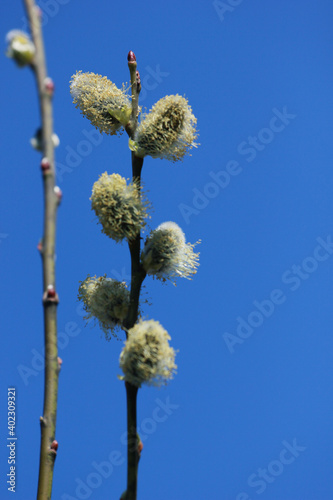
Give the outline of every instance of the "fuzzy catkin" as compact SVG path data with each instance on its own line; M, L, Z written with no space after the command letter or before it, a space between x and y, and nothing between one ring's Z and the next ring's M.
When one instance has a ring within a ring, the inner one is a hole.
M126 316L129 307L130 293L126 286L126 284L105 276L97 277L92 277L88 276L80 285L79 290L78 299L83 302L84 309L87 313L85 319L95 318L106 335L106 338L109 338L110 331L112 334L116 326L121 326Z
M85 117L101 132L111 135L115 135L122 132L123 126L127 124L131 113L131 103L124 87L120 89L106 77L92 73L83 73L79 70L72 78L70 82L70 90L73 98L73 102Z
M197 120L193 114L186 98L178 95L169 95L159 100L145 116L137 128L133 140L129 139L129 147L137 156L142 157L148 155L154 158L166 159L175 162L183 159L190 149L197 146L195 142L197 135L196 124Z
M144 268L147 273L155 276L159 279L163 281L177 277L182 277L190 279L197 271L199 255L193 251L194 245L186 243L184 234L180 227L174 222L165 222L158 226L157 229L153 230L147 238L141 256L141 260Z
M11 58L16 62L19 67L23 67L32 63L35 55L35 48L34 44L30 38L28 34L20 30L12 30L7 33L6 37L6 41L8 44L6 55Z
M128 338L120 356L120 366L124 374L124 380L138 387L143 384L159 386L166 384L168 380L172 379L177 367L175 364L175 353L174 349L170 347L168 342L171 338L165 329L161 326L159 322L153 320L143 321L140 320L136 325L128 331Z
M97 216L102 226L102 232L118 242L125 238L129 240L134 239L138 233L145 225L145 220L148 215L147 213L148 203L144 198L142 194L142 190L134 183L127 184L126 180L118 174L109 175L105 171L94 184L91 199L91 205Z

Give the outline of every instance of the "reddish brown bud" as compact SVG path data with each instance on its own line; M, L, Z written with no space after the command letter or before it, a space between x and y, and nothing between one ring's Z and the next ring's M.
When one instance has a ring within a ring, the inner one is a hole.
M58 200L58 203L60 203L62 199L62 192L59 186L55 186L54 188L54 192Z
M143 444L141 440L138 445L138 452L139 456L140 456L143 449Z
M136 75L137 91L140 92L141 90L141 80L140 76L139 71L136 71Z
M54 298L56 295L55 289L54 289L53 285L48 285L47 290L47 297L52 298Z
M44 157L41 161L41 167L42 171L45 171L50 169L50 165L49 161L47 157Z
M58 447L58 442L55 440L54 440L51 445L51 449L55 451L57 451Z
M49 77L46 77L44 81L44 87L47 94L51 96L53 95L55 87L53 80Z
M37 248L38 249L41 254L43 250L43 246L42 241L41 239L38 243Z
M58 367L60 371L61 367L61 366L63 362L61 358L59 357L57 357Z
M136 61L136 57L133 51L129 51L128 56L128 62L132 62Z

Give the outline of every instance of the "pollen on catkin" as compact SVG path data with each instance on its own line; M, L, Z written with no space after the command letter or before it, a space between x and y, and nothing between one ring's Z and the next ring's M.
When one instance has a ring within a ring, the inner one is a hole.
M199 257L199 253L193 251L195 244L186 243L185 236L180 227L175 222L165 222L158 226L157 229L153 230L147 238L141 255L141 259L143 266L147 273L155 276L159 279L163 281L177 277L182 277L190 279L197 271Z
M91 277L88 275L86 279L81 283L79 288L78 299L83 302L84 310L88 313L84 318L88 320L93 317L98 321L99 325L104 332L108 340L110 337L110 331L112 334L116 326L121 326L125 318L129 307L130 293L126 286L126 284L105 276L97 277Z
M117 174L108 175L106 171L100 176L99 180L94 183L91 199L91 205L102 226L102 232L118 242L125 238L129 240L134 239L136 236L145 225L145 220L148 216L147 211L149 204L144 197L141 190L136 183L131 183L127 184L126 179Z
M111 135L116 135L117 132L122 133L123 127L128 123L131 113L131 103L124 86L120 89L106 77L92 73L83 73L79 70L72 78L70 82L70 91L73 98L73 102L85 117L101 132Z
M174 349L170 347L168 342L171 338L165 329L161 326L159 322L153 320L143 321L140 320L135 326L128 331L128 338L122 351L120 357L120 366L124 374L124 380L138 387L143 384L159 386L166 384L169 379L172 379L177 367L175 364L175 353Z
M35 47L28 34L22 31L18 30L12 30L6 34L6 41L8 45L6 54L8 58L12 58L16 62L19 67L23 67L32 63L35 53Z
M186 98L179 95L169 95L159 100L153 107L148 114L146 114L135 132L134 138L129 140L129 147L137 156L142 157L148 155L154 158L166 159L175 162L183 159L192 147L196 147L197 132L196 127L197 120L193 114Z

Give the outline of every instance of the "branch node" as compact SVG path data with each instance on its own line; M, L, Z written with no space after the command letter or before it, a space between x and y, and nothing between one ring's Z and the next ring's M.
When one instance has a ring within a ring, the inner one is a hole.
M57 357L58 367L58 374L60 371L62 366L63 360L59 357Z
M59 297L55 290L54 286L50 284L47 288L43 295L43 303L44 305L54 303L54 304L58 304L59 302Z
M54 439L51 445L50 449L56 452L57 452L58 448L58 442L55 440Z
M55 186L54 188L54 192L57 198L57 202L59 206L62 200L63 195L62 191L59 186Z
M44 87L45 95L50 96L48 97L53 97L54 92L55 88L54 82L53 82L52 78L48 77L47 76L44 80Z
M41 169L43 173L49 170L50 170L50 163L47 157L43 157L42 161L41 159L41 165L40 163Z
M37 250L40 252L41 256L43 253L43 241L42 239L38 242L37 246Z
M136 71L136 77L137 93L139 94L141 90L141 80L140 76L139 71Z
M42 427L46 427L47 425L47 424L46 417L45 420L43 416L40 416L40 426Z

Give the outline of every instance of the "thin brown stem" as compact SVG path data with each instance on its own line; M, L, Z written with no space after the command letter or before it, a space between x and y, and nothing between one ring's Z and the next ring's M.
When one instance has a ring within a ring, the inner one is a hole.
M41 433L40 461L37 500L46 500L51 498L54 463L56 455L56 448L53 444L55 437L57 406L58 380L59 368L57 346L57 312L58 296L55 291L55 248L56 218L58 201L54 192L55 180L54 146L52 141L53 125L52 93L46 91L45 84L47 72L40 18L38 8L33 0L23 0L28 17L32 37L36 50L32 67L36 80L41 118L42 140L42 156L47 160L49 167L43 170L44 214L44 231L41 252L43 267L43 296L44 318L45 358L44 405L43 415L40 419Z
M137 480L139 456L138 448L137 427L137 396L138 388L129 383L125 383L126 388L127 404L127 438L128 442L127 455L128 462L127 477L127 493L126 500L136 500L137 496Z
M125 383L127 399L127 412L128 450L127 487L126 500L136 500L137 496L137 480L139 456L138 451L137 426L137 396L138 388L129 383ZM135 238L129 242L129 247L131 258L131 279L130 304L127 316L124 322L124 325L127 331L134 326L138 318L139 306L139 301L142 283L146 275L140 260L141 244L141 236L139 231ZM139 95L141 87L139 74L136 69L137 65L135 55L130 52L128 65L130 70L132 97L132 112L130 121L126 128L129 137L133 138L137 123L138 117ZM132 151L132 181L136 183L139 190L141 191L141 172L143 164L143 158L136 157Z

